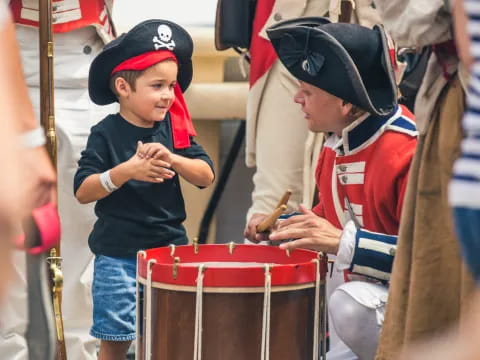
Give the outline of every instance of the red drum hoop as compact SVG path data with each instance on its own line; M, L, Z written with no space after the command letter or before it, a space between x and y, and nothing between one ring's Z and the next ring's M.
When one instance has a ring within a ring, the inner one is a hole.
M240 244L233 248L225 245L201 245L196 255L194 246L178 246L174 248L157 248L145 251L146 257L138 256L138 271L141 278L147 279L147 264L152 258L155 262L152 267L152 281L166 284L190 286L196 286L196 281L198 274L198 263L205 262L236 263L258 263L258 266L234 266L226 268L206 265L207 269L204 280L204 286L209 287L263 287L265 280L265 263L272 264L272 286L300 285L314 282L316 278L316 264L312 261L318 258L318 253L308 250L299 249L290 253L277 247ZM178 268L176 277L172 276L174 268ZM179 258L179 263L175 264L175 258ZM320 273L325 273L327 269L322 269ZM323 262L321 266L327 266Z
M325 340L326 324L325 277L327 270L327 257L313 251L300 249L289 252L277 247L229 243L224 245L201 245L173 246L139 251L137 259L137 359L144 360L203 360L231 360L260 359L305 360L318 359L318 340Z

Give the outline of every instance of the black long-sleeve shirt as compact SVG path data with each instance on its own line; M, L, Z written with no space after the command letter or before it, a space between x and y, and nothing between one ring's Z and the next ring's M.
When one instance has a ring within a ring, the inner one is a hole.
M153 183L131 180L105 198L98 200L95 206L95 212L98 218L89 237L88 241L91 251L96 254L117 257L134 257L138 250L164 246L171 244L187 244L186 232L182 224L186 217L184 202L177 173L173 178L162 183ZM118 114L108 116L91 129L86 148L82 153L74 179L74 189L75 193L86 178L93 174L98 174L108 170L128 160L135 154L138 140L144 143L159 142L174 153L189 158L203 160L213 168L212 162L201 146L197 144L191 138L191 146L185 149L173 149L171 124L169 113L163 121L156 122L153 128L143 128L130 124Z

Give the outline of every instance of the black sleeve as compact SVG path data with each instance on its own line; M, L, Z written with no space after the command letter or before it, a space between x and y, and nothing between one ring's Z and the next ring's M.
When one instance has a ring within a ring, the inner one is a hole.
M107 140L100 130L95 126L91 128L91 132L88 138L87 145L84 151L82 151L80 160L78 162L78 168L74 177L74 195L85 179L91 175L101 173L111 168L111 163L107 144Z
M201 145L195 142L193 137L190 137L190 147L183 149L176 149L174 152L179 155L187 158L194 159L199 159L205 161L210 167L211 168L214 175L215 177L215 172L213 163L212 161Z

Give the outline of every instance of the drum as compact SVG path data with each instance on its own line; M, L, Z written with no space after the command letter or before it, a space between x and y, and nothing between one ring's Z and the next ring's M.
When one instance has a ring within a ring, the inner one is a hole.
M197 245L157 248L139 252L137 266L137 338L136 359L147 360L255 360L279 359L284 360L319 360L319 340L325 339L326 325L325 280L327 257L313 251L297 249L291 252L276 247L230 243L219 245Z

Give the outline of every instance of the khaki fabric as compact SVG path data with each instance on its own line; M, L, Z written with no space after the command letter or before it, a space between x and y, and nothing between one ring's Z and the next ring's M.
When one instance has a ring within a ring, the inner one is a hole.
M445 7L445 0L402 0L398 1L386 0L374 0L375 4L381 15L384 24L387 30L399 47L421 47L446 41L452 39L451 24L451 16L449 12Z
M253 180L252 205L247 214L247 223L253 213L268 213L273 211L280 198L288 188L293 191L288 204L288 211L297 210L300 203L304 202L307 206L311 205L312 195L305 203L303 197L304 183L308 184L307 194L313 194L315 189L314 174L316 160L312 154L314 150L322 141L322 134L310 138L306 121L299 105L294 102L294 96L300 84L277 59L273 65L254 85L250 90L248 96L246 114L247 121L246 138L246 163L248 167L257 167ZM260 35L265 35L264 30L275 22L301 16L326 16L330 0L276 0L270 17ZM306 156L312 160L304 163Z
M460 151L459 147L462 135L460 122L464 109L464 94L459 80L455 78L452 82L446 84L436 99L428 99L436 104L430 115L431 119L425 132L420 136L416 153L412 165L403 211L397 250L392 274L390 291L385 320L377 353L376 360L394 360L403 344L424 339L443 331L458 320L466 296L473 288L473 282L461 261L458 242L453 232L453 223L447 197L447 187L451 177L453 163Z

